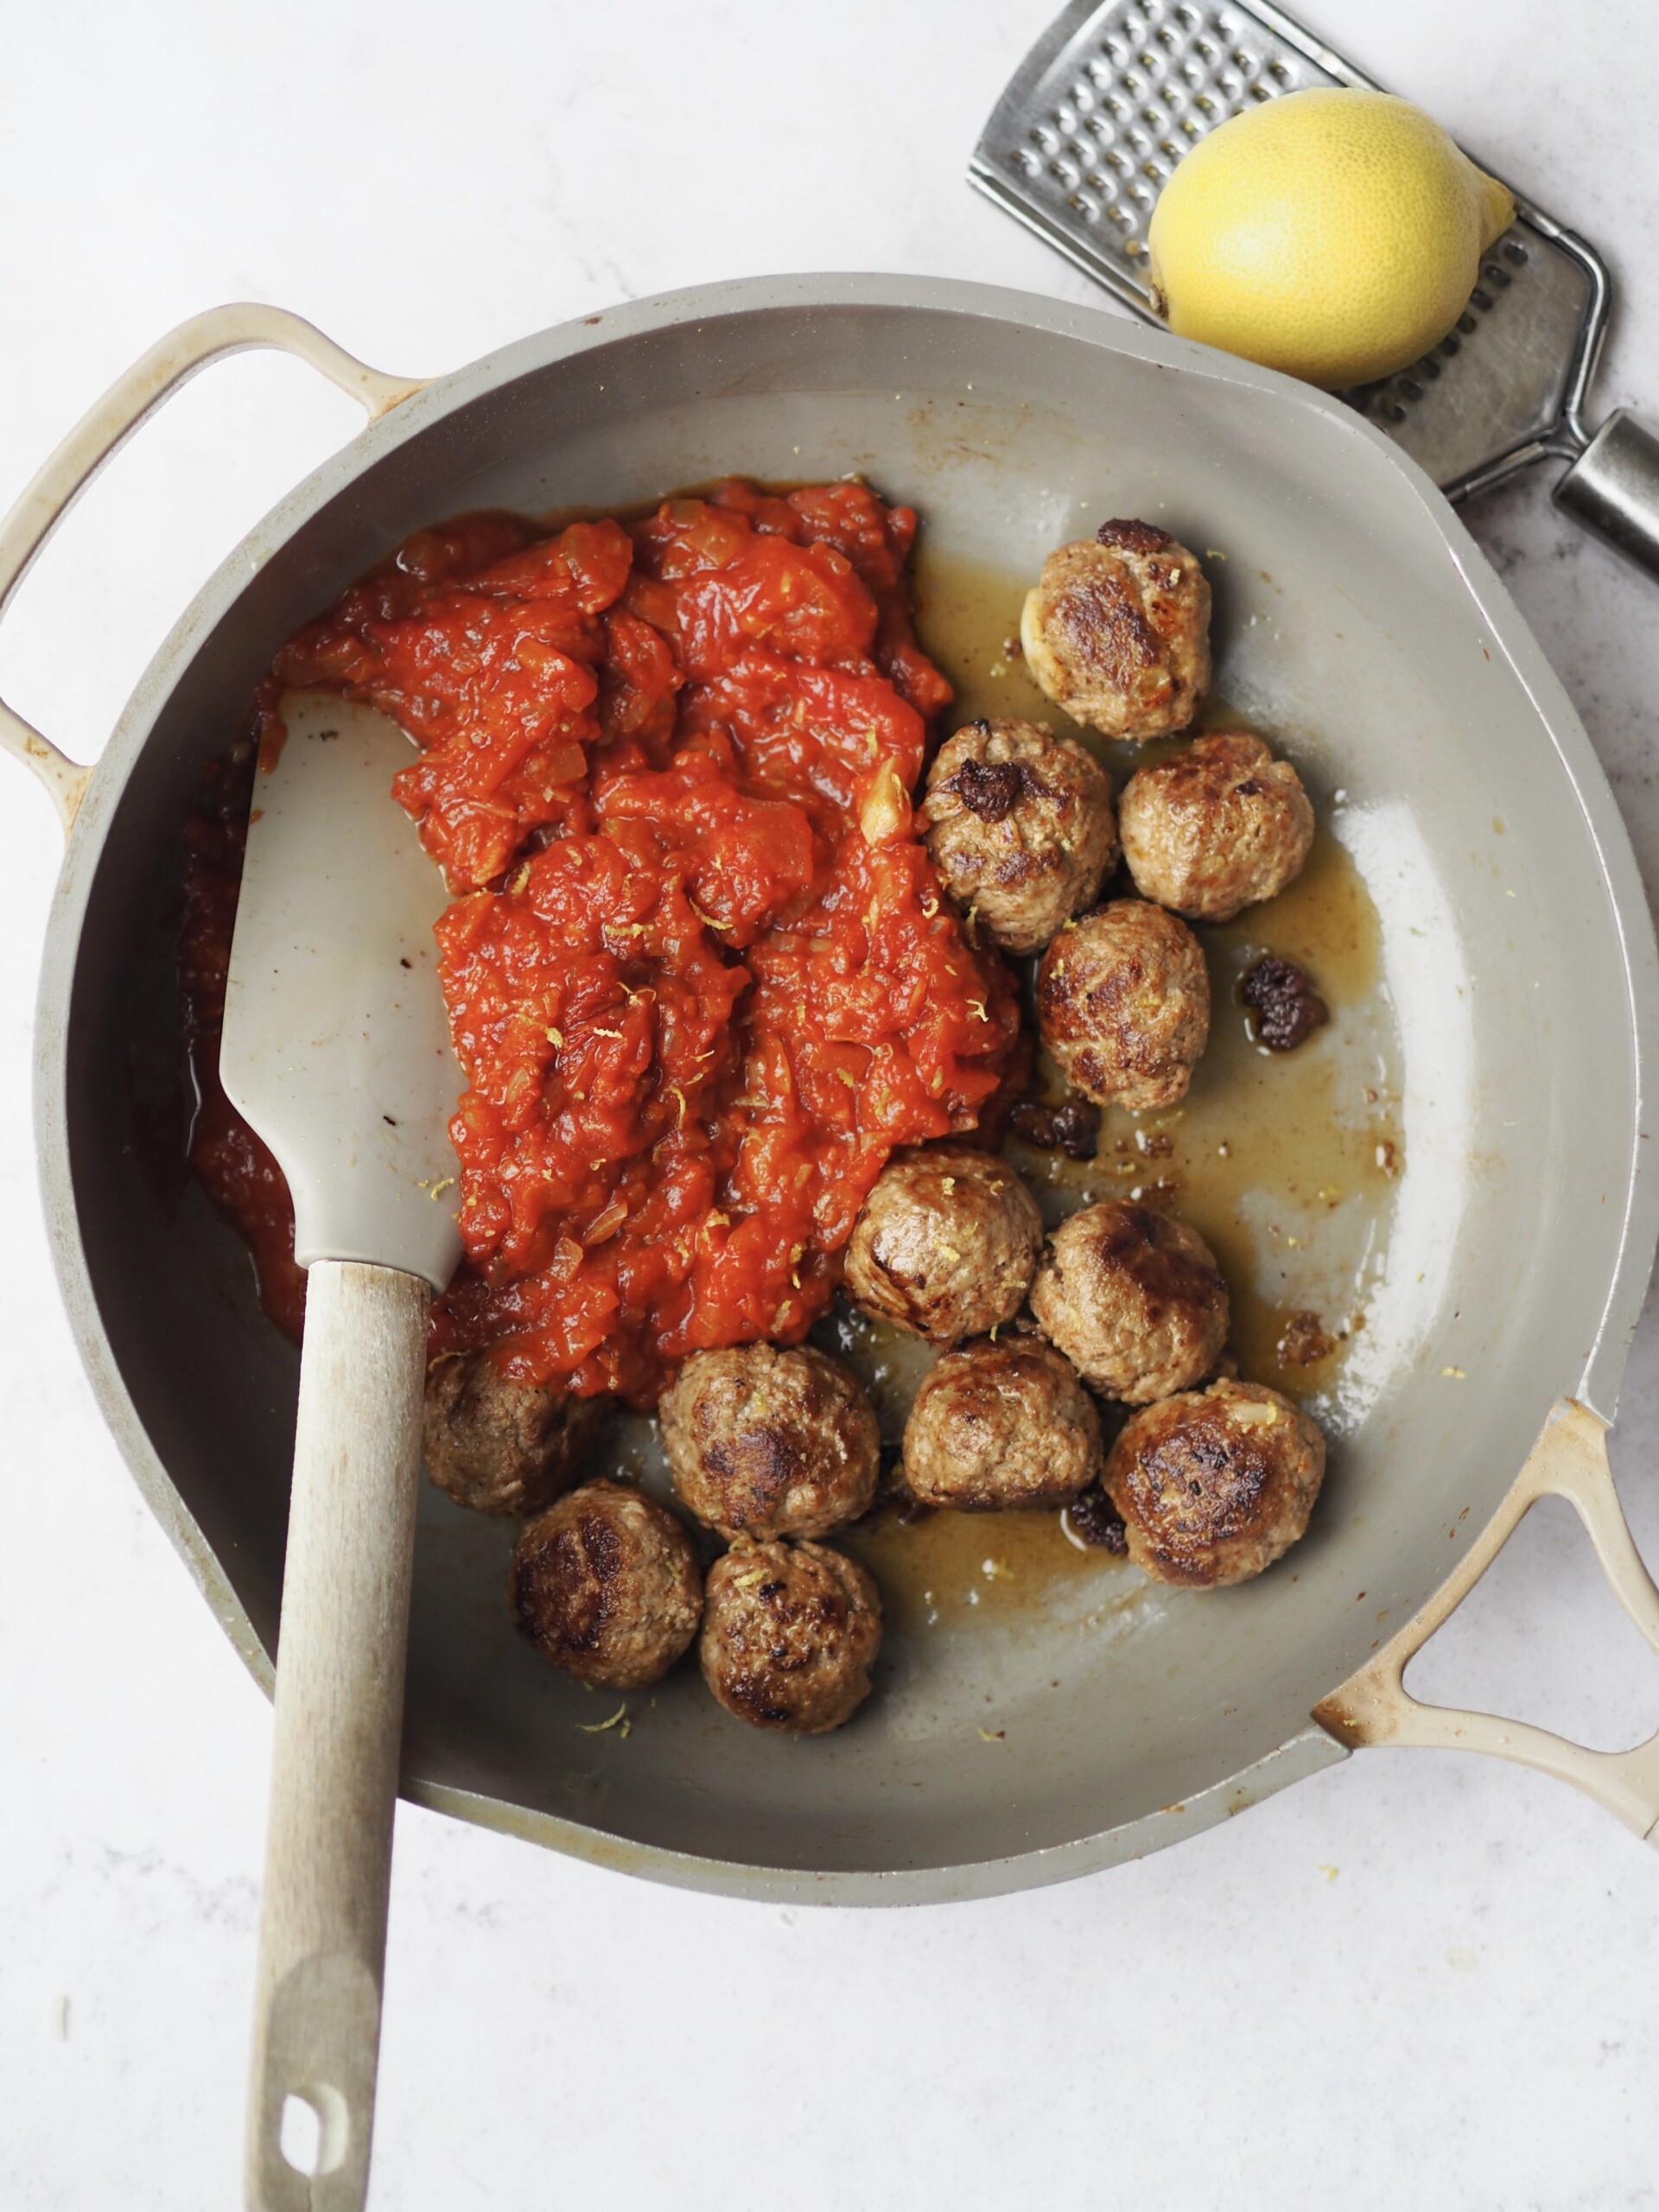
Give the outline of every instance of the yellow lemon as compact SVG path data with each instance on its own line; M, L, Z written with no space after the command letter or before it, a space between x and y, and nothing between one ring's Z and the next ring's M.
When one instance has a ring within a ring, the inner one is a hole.
M1154 208L1148 239L1157 302L1173 330L1332 390L1372 380L1406 366L1440 340L1459 320L1476 282L1480 256L1515 219L1509 191L1478 168L1433 119L1405 100L1379 92L1320 87L1281 96L1230 119L1183 158Z

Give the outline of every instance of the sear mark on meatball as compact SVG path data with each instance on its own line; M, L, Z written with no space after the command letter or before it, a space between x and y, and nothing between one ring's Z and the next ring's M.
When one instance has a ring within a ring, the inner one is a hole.
M1062 1515L1063 1522L1075 1540L1087 1548L1102 1549L1116 1556L1127 1556L1128 1547L1124 1519L1098 1483L1092 1484L1066 1505Z
M1202 950L1188 925L1162 907L1138 899L1118 899L1094 910L1052 940L1039 965L1035 995L1039 1034L1067 1081L1094 1101L1140 1111L1175 1104L1184 1097L1208 1039L1211 1010L1209 977Z
M1109 735L1141 740L1169 734L1188 725L1211 681L1211 589L1192 551L1153 525L1120 518L1103 526L1095 539L1074 541L1051 552L1022 611L1021 636L1027 666L1046 695L1078 720Z
M1293 763L1274 758L1265 742L1248 731L1217 730L1198 736L1162 762L1136 771L1124 791L1121 810L1122 842L1130 874L1142 895L1194 921L1229 921L1248 906L1276 897L1301 870L1313 844L1316 825L1313 808Z
M878 1588L865 1569L842 1554L812 1541L736 1545L710 1567L699 1655L704 1678L724 1709L752 1725L799 1734L823 1733L843 1725L868 1694L881 1636L881 1610Z
M1141 554L1154 554L1172 547L1176 542L1172 535L1158 527L1136 519L1126 518L1111 518L1101 523L1096 533L1096 542L1103 546L1122 549Z
M461 1505L492 1515L527 1516L541 1511L576 1483L610 1421L614 1402L607 1397L572 1398L552 1388L520 1383L504 1376L486 1351L437 1360L427 1371L423 1413L423 1442L433 1483Z
M1055 1229L1031 1290L1031 1306L1039 1325L1094 1389L1128 1404L1142 1404L1189 1388L1211 1372L1226 1339L1230 1317L1229 1294L1208 1246L1190 1225L1130 1200L1108 1199L1079 1210Z
M1254 1038L1272 1051L1282 1052L1293 1050L1331 1019L1327 1005L1314 990L1306 972L1294 963L1277 955L1266 954L1246 973L1239 986L1241 998L1254 1017L1249 1025Z
M948 1344L1007 1322L1020 1311L1042 1246L1042 1221L1034 1201L1012 1166L996 1155L960 1142L906 1148L894 1154L864 1203L847 1247L845 1281L849 1293L863 1309L937 1344Z
M524 1529L515 1550L507 1583L510 1609L519 1629L552 1663L585 1681L611 1688L636 1689L658 1680L682 1656L696 1633L702 1606L702 1581L688 1534L671 1513L631 1486L602 1478L570 1492Z
M1111 1446L1104 1485L1124 1520L1130 1557L1154 1579L1191 1587L1236 1584L1262 1572L1304 1534L1324 1477L1326 1446L1319 1427L1288 1399L1267 1387L1224 1378L1203 1391L1179 1394L1133 1415Z
M663 1439L677 1496L698 1519L729 1536L822 1535L864 1515L874 1499L880 1468L880 1426L866 1394L849 1368L810 1345L782 1349L757 1343L690 1354L659 1404Z
M1020 799L1033 788L1033 779L1023 764L1011 760L992 761L969 759L948 780L948 785L979 820L991 825L1004 820Z
M1013 1128L1025 1141L1040 1148L1062 1151L1071 1159L1085 1161L1096 1158L1102 1118L1100 1107L1080 1096L1071 1096L1057 1108L1033 1102L1023 1102L1014 1106L1010 1117Z
M944 1354L919 1386L904 1436L906 1479L914 1496L929 1503L971 1512L1063 1504L1096 1478L1103 1459L1097 1410L1066 1359L1033 1332L994 1341L984 1338Z
M1022 955L1041 949L1070 917L1093 901L1119 853L1110 778L1084 746L1039 722L982 719L958 729L945 743L930 769L923 817L928 851L951 899L974 914L978 929L1001 950Z

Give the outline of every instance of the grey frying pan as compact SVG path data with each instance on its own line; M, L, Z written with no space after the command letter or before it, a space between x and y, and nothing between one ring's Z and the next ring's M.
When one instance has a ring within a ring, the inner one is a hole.
M1618 1516L1603 1443L1659 1228L1659 1195L1641 1137L1659 1004L1654 938L1623 825L1577 717L1494 575L1428 480L1350 410L1272 374L1087 309L964 284L855 276L754 280L639 303L547 333L422 388L376 376L272 309L227 308L176 332L99 404L0 529L1 595L100 458L186 373L239 345L287 345L365 400L371 426L282 503L207 585L143 678L95 771L79 771L9 713L0 735L54 791L69 831L41 988L37 1096L42 1173L60 1278L95 1390L139 1484L240 1653L268 1685L278 1605L296 1360L256 1310L241 1248L148 1141L178 1045L168 909L178 880L179 824L204 761L226 744L277 644L410 530L463 508L624 505L732 469L794 480L857 469L919 506L941 554L1028 575L1082 514L1157 512L1198 547L1235 549L1218 573L1222 687L1286 738L1325 802L1381 918L1379 1011L1395 1039L1403 1168L1363 1344L1331 1416L1338 1448L1314 1531L1285 1567L1233 1592L1133 1589L1103 1618L1055 1609L896 1643L880 1700L841 1736L791 1749L730 1724L690 1679L666 1682L645 1726L598 1732L591 1705L514 1643L499 1599L504 1535L428 1494L418 1541L402 1786L416 1800L639 1874L737 1894L859 1902L970 1897L1065 1877L1168 1843L1371 1741L1465 1743L1545 1767L1586 1788L1643 1834L1659 1821L1659 1741L1624 1756L1590 1753L1532 1730L1413 1704L1400 1670L1545 1489L1571 1496L1631 1618L1659 1647L1659 1601ZM992 1750L980 1725L993 1693L1000 1733Z

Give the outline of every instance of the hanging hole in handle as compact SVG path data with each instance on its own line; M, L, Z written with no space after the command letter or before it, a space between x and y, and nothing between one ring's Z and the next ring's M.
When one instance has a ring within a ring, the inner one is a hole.
M1579 1515L1567 1498L1547 1494L1530 1507L1485 1573L1411 1658L1402 1674L1407 1694L1439 1707L1489 1712L1501 1719L1547 1728L1592 1751L1618 1753L1645 1742L1659 1721L1659 1658L1619 1604L1599 1565Z
M289 2166L303 2176L313 2178L319 2171L322 2139L322 2121L319 2111L308 2099L291 2093L284 2098L279 2131L279 2143L283 2156Z
M77 761L96 761L125 706L135 683L207 577L316 466L361 428L361 408L293 357L272 351L229 356L173 393L92 481L64 518L11 600L0 635L0 696ZM94 608L99 650L85 650Z
M285 2162L298 2173L313 2179L336 2171L344 2161L349 2134L349 2114L346 2101L331 2084L315 2084L284 2096L279 2126L279 2145Z

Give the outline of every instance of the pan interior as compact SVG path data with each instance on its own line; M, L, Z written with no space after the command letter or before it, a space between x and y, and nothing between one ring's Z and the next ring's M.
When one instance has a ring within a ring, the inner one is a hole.
M1362 877L1380 921L1374 1016L1396 1090L1402 1173L1363 1334L1347 1363L1329 1482L1309 1537L1277 1571L1233 1592L1171 1593L1116 1569L1110 1601L1028 1609L892 1644L877 1698L847 1731L802 1745L758 1735L721 1714L689 1669L632 1700L627 1732L512 1636L501 1597L512 1530L423 1497L410 1671L408 1762L416 1776L521 1826L572 1821L656 1852L831 1873L962 1866L1095 1838L1223 1783L1305 1729L1310 1709L1435 1586L1517 1468L1552 1399L1578 1386L1617 1264L1634 1144L1635 1055L1617 917L1571 775L1415 482L1364 431L1289 387L1174 365L1202 358L1080 314L1029 322L1007 295L997 311L804 303L551 336L454 382L454 399L362 471L296 494L248 580L181 635L146 710L122 734L129 765L87 893L67 1033L68 1131L76 1206L99 1319L143 1432L267 1651L274 1647L296 1360L257 1313L244 1250L178 1171L177 1020L170 959L181 816L205 760L226 747L280 640L411 529L470 507L620 506L734 470L794 481L857 472L920 509L934 558L1029 577L1047 550L1109 515L1147 516L1213 558L1221 694L1284 741Z

